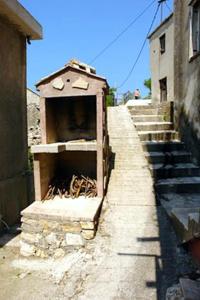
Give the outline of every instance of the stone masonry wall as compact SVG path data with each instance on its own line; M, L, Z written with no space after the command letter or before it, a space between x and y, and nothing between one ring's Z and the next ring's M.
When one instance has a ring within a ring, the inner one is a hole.
M27 106L28 126L28 146L30 147L33 145L37 145L41 143L41 138L40 119L40 106L39 101L40 103L40 98L38 94L34 93L32 90L28 89L27 90Z
M85 245L85 241L93 239L95 235L97 226L96 222L76 222L59 220L41 219L34 219L26 217L22 217L22 229L23 231L21 235L21 254L24 256L35 256L43 258L51 256L58 257L63 256L70 248L75 247L81 247Z

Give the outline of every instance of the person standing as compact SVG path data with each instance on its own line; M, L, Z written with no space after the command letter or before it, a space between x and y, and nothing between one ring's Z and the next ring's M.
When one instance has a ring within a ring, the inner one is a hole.
M134 92L134 99L140 99L141 96L140 93L139 89L136 89Z

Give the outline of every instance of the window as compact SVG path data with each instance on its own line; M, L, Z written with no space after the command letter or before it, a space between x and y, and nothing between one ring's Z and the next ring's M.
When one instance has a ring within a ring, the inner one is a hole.
M193 5L191 5L191 26L190 24L191 30L190 38L191 42L191 45L190 49L191 51L190 55L191 57L195 55L199 52L200 52L200 1L195 1Z
M167 101L167 78L163 78L165 79L160 80L160 101L163 102Z
M165 53L166 49L166 35L165 34L161 36L160 39L160 52L161 54Z

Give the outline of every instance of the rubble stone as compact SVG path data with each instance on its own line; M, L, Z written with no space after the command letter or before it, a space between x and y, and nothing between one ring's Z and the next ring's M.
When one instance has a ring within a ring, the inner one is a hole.
M66 236L66 244L69 246L84 246L84 242L82 237L80 236L82 235L71 233L67 233Z
M82 235L84 239L89 240L93 239L95 235L95 231L93 230L82 230Z
M95 226L94 222L80 222L82 230L83 229L90 230L94 230Z
M60 258L65 256L65 251L62 249L60 248L56 250L54 256L55 259Z
M54 233L50 233L46 238L47 243L50 245L54 245L58 247L60 246L60 242L57 238L56 234Z
M166 298L166 300L184 300L183 294L182 291L180 284L176 285L174 285L174 286L167 289Z
M23 242L25 241L20 241L20 245L21 245L20 249L20 253L21 255L26 257L33 256L36 254L36 247L34 245L30 245L30 244Z

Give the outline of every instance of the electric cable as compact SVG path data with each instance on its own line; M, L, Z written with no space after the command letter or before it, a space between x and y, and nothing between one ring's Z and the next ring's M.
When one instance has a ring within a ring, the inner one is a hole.
M123 82L117 87L117 89L121 88L128 80L132 74L137 64L144 49L146 42L151 31L153 27L155 21L161 4L159 3L156 9L156 11L153 17L153 19L151 23L150 27L144 41L140 50L136 59L127 76Z
M132 25L136 23L137 20L145 14L145 12L158 0L155 0L151 2L138 16L134 18L135 19L131 21L120 33L110 42L89 62L89 64L91 64L95 61L109 49L126 31L128 31L129 28L133 26Z
M170 12L170 13L174 13L173 12L165 0L165 4L168 9Z

